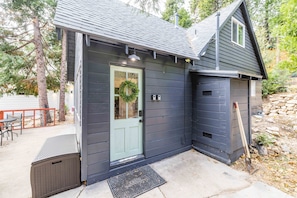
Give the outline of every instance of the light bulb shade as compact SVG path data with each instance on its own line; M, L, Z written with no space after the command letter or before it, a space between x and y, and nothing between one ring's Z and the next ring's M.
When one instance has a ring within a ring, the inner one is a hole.
M135 54L131 54L133 55L129 55L128 58L132 61L139 61L140 59L140 57Z

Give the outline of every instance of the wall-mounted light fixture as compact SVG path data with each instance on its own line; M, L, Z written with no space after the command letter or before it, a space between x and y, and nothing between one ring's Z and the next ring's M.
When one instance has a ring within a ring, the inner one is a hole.
M140 59L140 57L136 55L135 49L134 48L134 53L128 56L128 58L132 61L139 61Z
M191 61L191 59L187 58L186 57L185 62L190 63Z

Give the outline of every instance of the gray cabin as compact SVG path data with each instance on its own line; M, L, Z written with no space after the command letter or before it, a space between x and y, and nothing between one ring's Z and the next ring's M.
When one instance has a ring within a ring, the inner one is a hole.
M68 70L68 80L75 82L75 120L77 139L81 157L81 180L91 184L129 170L166 158L193 148L225 163L230 164L239 158L243 151L236 114L233 103L238 101L247 138L250 142L251 130L251 115L261 111L261 82L267 75L247 9L245 1L239 0L220 10L219 23L216 13L188 29L182 28L151 15L144 13L117 0L59 0L54 21L59 34L62 29L67 30Z

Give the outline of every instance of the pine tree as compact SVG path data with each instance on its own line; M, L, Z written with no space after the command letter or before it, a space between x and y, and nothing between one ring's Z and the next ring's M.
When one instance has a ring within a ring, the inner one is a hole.
M5 83L4 89L0 90L6 93L9 92L14 93L20 90L26 90L26 93L34 93L39 95L39 108L48 108L47 88L48 90L47 80L52 82L50 87L55 89L56 84L55 81L56 77L52 75L47 66L59 61L47 57L52 54L51 44L47 43L46 38L53 32L54 28L50 23L54 12L54 8L56 4L54 0L4 0L4 2L1 6L2 11L5 11L5 18L1 21L6 26L2 26L1 33L1 41L0 45L1 49L1 54L2 70L7 70L10 65L15 65L15 69L19 68L21 71L13 71L14 76L7 73L1 75L1 77L6 75L10 78L8 82L0 81L0 83ZM42 110L41 115L43 116L41 120L41 125L45 126L47 122L51 122L51 118L48 112L45 120ZM49 48L47 54L45 54L45 47ZM37 84L37 89L33 86Z
M162 14L162 19L163 19L172 23L175 23L175 14L176 12L179 16L179 26L186 28L190 27L192 25L192 21L190 17L190 14L182 7L184 3L183 0L167 0L165 6L166 7L164 12Z

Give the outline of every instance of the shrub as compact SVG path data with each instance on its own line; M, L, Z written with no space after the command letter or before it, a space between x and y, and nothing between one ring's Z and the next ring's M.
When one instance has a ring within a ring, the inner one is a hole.
M257 135L255 139L255 142L259 145L268 146L274 143L275 140L267 135L266 133L261 133Z
M267 80L263 80L262 87L262 95L263 97L267 97L269 95L274 94L280 92L286 92L287 90L286 86L288 81L290 77L290 74L288 70L282 69L284 70L276 69L278 70L274 70L268 74L268 78Z
M65 114L66 116L69 111L69 109L67 105L65 105Z

